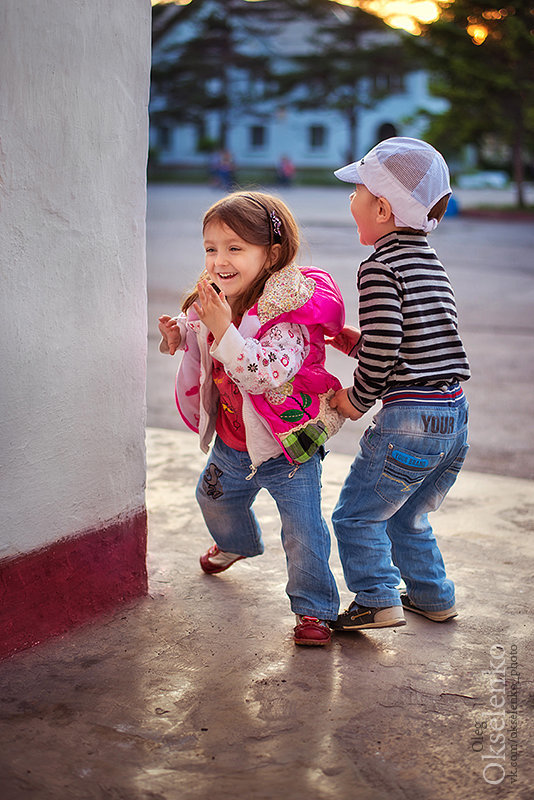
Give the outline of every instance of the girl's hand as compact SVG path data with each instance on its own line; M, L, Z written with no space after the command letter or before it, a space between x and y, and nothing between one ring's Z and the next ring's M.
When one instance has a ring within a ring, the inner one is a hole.
M334 337L325 337L325 343L346 354L350 354L356 356L357 350L353 354L351 351L360 344L361 331L351 326L346 326Z
M348 397L348 389L339 389L330 399L330 406L336 409L343 416L352 420L356 420L363 416L363 412L358 411L350 401Z
M217 345L232 322L232 310L225 296L222 292L218 294L207 280L202 280L198 285L199 300L193 304L193 306L199 317L209 329L214 337Z
M179 347L181 342L181 336L179 327L176 318L172 318L167 315L162 315L158 321L158 327L162 336L162 341L160 344L160 350L163 352L167 352L173 356Z

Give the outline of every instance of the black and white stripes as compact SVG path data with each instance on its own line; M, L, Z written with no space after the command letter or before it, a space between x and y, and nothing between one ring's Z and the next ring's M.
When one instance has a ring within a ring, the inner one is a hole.
M362 335L358 356L358 365L354 375L354 386L349 395L354 407L363 412L367 410L390 389L408 386L444 387L471 377L468 360L457 329L457 311L453 292L447 273L423 233L405 233L396 230L380 239L372 256L361 264L358 274L359 306L359 322Z

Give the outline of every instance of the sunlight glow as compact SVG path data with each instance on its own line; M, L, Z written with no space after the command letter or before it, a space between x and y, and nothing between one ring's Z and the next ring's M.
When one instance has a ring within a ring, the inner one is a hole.
M417 35L420 33L420 25L433 22L440 17L440 7L436 0L330 0L341 5L356 7L357 6L368 12L380 17L391 27L400 28ZM179 5L188 5L193 0L151 0L152 5L174 4ZM492 14L491 19L501 18L493 15L505 15L507 10L501 9L501 11L487 12ZM441 6L454 1L452 0L442 0ZM247 2L265 2L265 0L247 0Z
M151 6L158 5L164 5L168 4L181 5L186 5L190 4L193 0L151 0Z
M413 18L406 15L395 14L387 18L387 24L391 27L405 30L410 33L417 35L419 32L419 27L417 23Z
M482 11L482 15L485 19L492 20L496 20L501 19L508 16L508 9L503 8L499 10L494 10Z
M484 42L487 37L489 32L487 28L483 25L479 24L470 24L467 28L467 32L471 37L473 41L476 45L480 45Z
M440 11L438 5L432 0L362 0L362 3L351 3L355 5L360 5L363 9L383 18L386 22L394 27L406 29L413 33L419 32L419 23L429 23L438 19Z

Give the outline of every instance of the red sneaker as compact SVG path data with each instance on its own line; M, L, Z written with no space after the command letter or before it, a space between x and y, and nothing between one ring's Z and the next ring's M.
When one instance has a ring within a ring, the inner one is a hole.
M300 645L323 646L329 643L331 639L331 632L327 622L314 617L297 615L297 624L294 629L294 640L295 644Z
M215 543L200 558L200 565L203 571L208 574L214 574L222 572L226 570L237 561L246 557L237 554L221 551Z

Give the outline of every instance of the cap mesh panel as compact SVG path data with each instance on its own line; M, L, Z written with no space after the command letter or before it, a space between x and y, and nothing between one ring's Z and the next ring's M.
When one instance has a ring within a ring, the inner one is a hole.
M427 152L418 150L399 154L395 153L387 157L383 164L399 182L411 193L413 193L426 175L433 161L433 155Z

